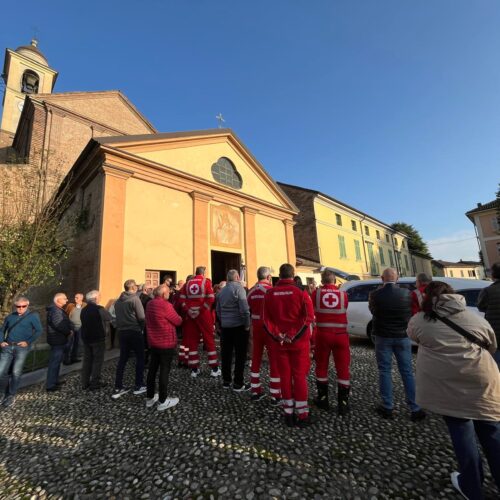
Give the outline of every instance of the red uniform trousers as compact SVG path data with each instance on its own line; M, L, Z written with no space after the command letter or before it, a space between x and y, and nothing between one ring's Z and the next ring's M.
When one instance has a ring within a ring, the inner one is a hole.
M188 350L188 366L192 369L199 369L199 356L198 349L200 341L200 336L203 341L205 349L207 350L208 362L209 366L213 369L218 368L218 363L212 315L209 310L201 312L197 318L193 319L187 316L183 324L183 344Z
M267 334L261 321L252 321L252 345L251 380L251 390L252 394L261 394L263 391L260 379L260 370L264 348L265 347L267 351L269 362L269 390L271 397L278 399L281 397L280 384L280 378L277 361L277 349L278 343L271 339L271 337Z
M325 327L317 327L315 338L316 380L321 383L328 383L328 369L330 354L332 352L337 376L337 383L348 387L350 384L350 357L349 336L347 332L343 333L338 333L338 329L334 329Z
M309 413L308 402L308 391L307 378L310 367L310 336L306 333L301 338L290 344L281 344L277 343L277 359L281 388L282 402L285 414L293 414L294 408L299 419L307 419Z

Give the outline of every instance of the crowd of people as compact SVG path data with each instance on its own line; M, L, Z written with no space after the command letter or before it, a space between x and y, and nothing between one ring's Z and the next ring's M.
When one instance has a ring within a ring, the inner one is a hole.
M302 428L310 426L308 383L311 359L315 359L316 405L321 411L330 409L329 364L332 355L336 374L337 414L342 417L350 412L350 369L351 357L347 327L348 295L336 286L336 273L327 269L321 275L322 284L303 287L291 264L282 264L279 270L279 279L273 286L270 267L259 267L255 284L249 291L236 270L228 270L226 281L213 287L202 266L175 287L170 280L153 289L129 279L124 284L124 291L109 310L100 305L100 294L97 290L75 295L75 302L70 304L65 294L57 293L47 311L47 341L51 348L47 372L46 391L59 391L63 382L59 376L61 364L79 362L79 345L83 344L82 388L96 391L106 386L101 379L108 327L119 335L120 353L111 397L115 400L130 392L146 395L145 406L162 411L177 405L180 399L172 395L168 381L172 364L187 368L193 380L201 376L200 345L205 349L209 375L215 379L222 377L222 389L242 393L250 390L250 400L255 403L266 397L261 367L265 350L269 363L268 391L272 404L282 407L285 426ZM466 498L480 500L483 474L478 442L482 447L494 479L500 489L500 262L492 266L493 284L481 292L477 307L485 313L485 319L467 309L464 298L447 285L424 274L417 275L416 289L411 292L397 285L398 273L389 267L382 273L382 286L370 294L369 307L373 315L373 331L381 403L374 408L382 418L393 419L392 362L394 356L403 383L411 423L426 419L426 409L444 417L460 469L451 476L452 485ZM20 295L14 302L14 311L3 322L0 361L0 392L3 406L7 408L13 405L26 356L43 330L38 314L29 310L29 298ZM135 380L133 388L124 385L124 371L132 352L135 358ZM411 340L418 345L416 379L413 373ZM249 384L245 379L245 368L251 339L251 358ZM220 368L216 343L220 336ZM143 375L147 365L146 384Z

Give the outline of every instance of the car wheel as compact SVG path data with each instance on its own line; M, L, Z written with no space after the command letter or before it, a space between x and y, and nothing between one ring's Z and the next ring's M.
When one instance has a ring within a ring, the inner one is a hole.
M372 333L372 321L370 321L367 326L367 330L366 331L368 339L370 340L373 345L375 343L374 340Z

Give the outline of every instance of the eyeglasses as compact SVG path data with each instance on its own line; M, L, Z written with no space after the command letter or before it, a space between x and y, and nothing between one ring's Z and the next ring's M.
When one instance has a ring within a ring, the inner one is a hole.
M19 309L23 308L27 308L29 306L27 305L15 305L15 308Z

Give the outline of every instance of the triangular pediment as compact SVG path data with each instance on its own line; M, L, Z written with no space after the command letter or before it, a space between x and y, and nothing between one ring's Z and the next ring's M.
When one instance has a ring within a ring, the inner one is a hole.
M212 183L215 187L229 187L215 178L212 172L212 166L221 159L227 159L233 165L241 179L241 187L231 189L283 208L294 211L298 210L293 203L232 131L228 129L217 129L208 131L156 134L147 136L104 138L98 140L101 144L125 151L138 157L188 174Z
M130 135L155 133L156 129L149 122L121 92L117 91L104 91L102 92L74 92L50 94L41 94L34 96L34 98L61 108L81 117L125 134Z

